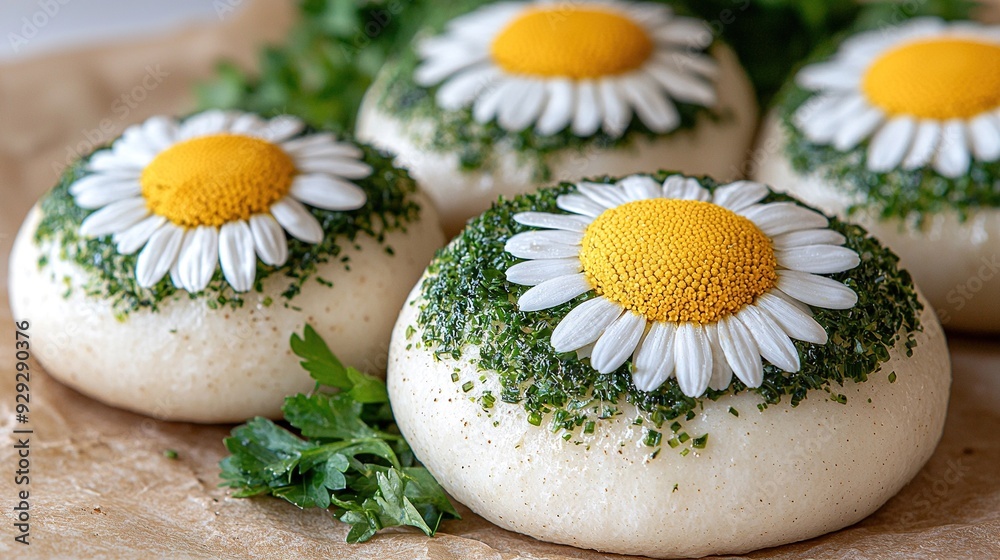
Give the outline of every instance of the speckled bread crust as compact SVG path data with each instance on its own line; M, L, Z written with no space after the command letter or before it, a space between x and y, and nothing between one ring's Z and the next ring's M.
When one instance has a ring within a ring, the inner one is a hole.
M407 340L406 328L416 325L417 305L407 304L397 322L390 348L387 387L400 428L417 455L452 496L497 525L544 540L609 552L665 558L744 552L814 537L853 524L876 510L915 476L934 450L942 431L951 380L949 360L944 335L932 312L925 310L912 359L895 350L881 371L862 384L850 382L836 391L848 396L846 405L831 401L824 392L813 393L795 409L784 401L759 413L760 397L747 393L706 402L697 417L683 425L690 435L710 434L707 448L685 456L666 446L656 459L649 460L651 449L642 445L642 427L632 425L635 408L622 403L623 416L599 423L593 435L577 434L567 443L546 428L529 425L523 407L498 400L489 413L469 398L487 388L499 395L496 375L487 371L485 384L472 361L476 350L468 347L461 359L436 361L428 348L418 347L420 329ZM474 380L476 389L464 394L461 385ZM887 380L892 370L899 376L893 384ZM454 370L460 371L458 383L450 379Z
M957 211L927 215L925 224L920 230L897 219L881 221L874 212L858 211L850 217L851 221L862 225L900 256L902 267L909 270L946 328L973 332L1000 333L1000 209L971 210L966 220L961 220ZM788 193L831 214L843 216L850 205L860 202L858 197L814 174L802 175L795 171L784 155L786 136L778 119L772 114L767 120L760 139L760 158L755 168L754 179L772 186L774 190Z
M409 287L444 241L433 210L420 194L421 220L407 225L408 232L394 231L386 235L385 243L396 251L392 257L371 236L358 236L359 250L347 244L343 254L351 258L349 272L338 259L319 266L316 275L334 283L332 289L310 279L290 304L300 309L285 307L279 294L285 285L277 274L264 280L264 294L250 293L244 307L209 309L204 300L184 298L164 303L156 314L144 309L132 312L124 323L116 320L107 304L76 289L65 299L64 275L78 288L87 274L76 265L59 260L58 247L50 243L40 249L32 239L41 214L36 208L31 211L14 244L10 268L10 293L14 317L31 322L32 351L51 375L80 391L106 403L163 419L202 422L234 422L258 415L278 418L284 396L310 390L315 384L289 350L289 336L310 322L344 362L372 373L382 373L393 321ZM39 271L38 259L43 253L49 255L49 266ZM266 308L261 303L269 293L275 302Z
M711 51L720 64L717 88L725 118L717 123L703 116L695 129L681 131L653 140L637 138L631 146L614 149L589 148L583 153L572 150L554 154L548 160L552 175L546 183L603 175L622 176L637 172L672 169L695 175L706 174L721 180L736 179L741 175L743 162L752 142L757 116L755 97L751 85L730 48L719 45ZM396 164L409 170L429 195L439 211L446 234L454 236L465 224L466 220L485 210L501 195L508 197L532 190L538 186L532 167L525 165L517 152L505 145L497 145L490 156L498 163L493 171L460 171L459 155L427 152L414 143L412 138L435 134L435 124L429 120L405 123L375 107L380 88L377 82L366 97L359 114L357 133L359 139L397 154Z

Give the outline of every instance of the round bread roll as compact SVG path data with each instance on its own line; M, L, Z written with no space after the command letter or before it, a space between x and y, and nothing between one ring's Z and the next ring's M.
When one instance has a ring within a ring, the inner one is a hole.
M963 217L957 209L944 209L925 216L922 225L900 218L882 219L877 209L867 208L863 197L819 173L800 173L793 168L783 151L787 138L784 126L776 116L770 115L766 120L760 139L761 145L782 147L760 151L762 156L755 166L754 179L809 202L828 214L844 216L863 226L899 254L903 266L911 272L944 326L959 331L990 333L1000 332L1000 282L994 280L1000 279L1000 209L988 208L971 209ZM851 207L859 207L854 212L847 212Z
M999 27L921 17L895 26L859 33L842 41L838 51L803 68L789 86L762 130L752 177L810 203L831 214L846 216L870 230L901 257L947 329L988 333L1000 333L1000 257L995 249L1000 245L1000 127L996 61L1000 59ZM931 82L943 87L922 88Z
M289 231L287 263L270 267L251 253L256 271L255 287L237 292L227 270L217 270L221 254L209 255L211 282L192 293L174 285L170 273L149 288L136 285L136 255L120 255L111 236L88 239L76 237L72 219L60 222L59 211L79 212L65 186L85 168L82 164L70 170L67 179L30 212L14 244L10 267L10 297L15 318L31 321L33 351L48 373L70 386L105 403L162 419L199 422L233 422L256 416L278 417L285 396L310 390L315 384L289 350L288 338L310 323L338 355L365 372L381 375L393 321L407 291L444 240L433 209L404 172L390 166L388 159L365 147L364 162L377 170L371 179L353 179L368 194L368 201L347 220L330 212L313 211L321 228L322 245L290 239L302 231ZM115 272L110 276L76 258L84 252L95 261L95 247ZM45 221L45 211L52 213L50 222L69 229L55 231ZM404 205L404 212L392 216L391 205ZM123 289L134 299L117 299ZM178 283L196 281L190 273ZM89 159L91 168L99 155Z
M933 313L927 309L921 317L924 328L912 357L906 357L904 348L895 348L882 370L895 372L899 381L892 383L882 374L865 383L849 382L836 390L848 398L843 405L820 393L791 408L787 401L758 412L759 396L745 393L707 401L694 419L683 424L687 434L711 434L707 448L685 456L664 452L653 459L642 442L642 428L632 422L640 416L632 404L617 402L622 414L567 443L544 427L528 424L522 406L498 401L489 412L462 390L462 383L487 378L480 388L499 394L497 372L478 369L473 346L458 360L437 360L430 349L413 349L405 330L414 326L419 303L419 285L398 319L390 348L388 385L394 416L415 454L451 496L496 525L546 541L609 552L661 558L698 557L713 554L737 554L810 538L854 524L877 510L915 476L934 451L943 429L950 384L950 365L945 338ZM450 381L456 371L460 382Z
M613 553L668 558L740 553L810 538L853 524L875 511L912 479L931 455L942 433L950 387L950 362L941 326L893 255L857 226L827 219L799 202L744 180L727 185L664 173L563 185L501 202L476 219L436 257L399 315L390 345L387 384L396 421L417 457L452 496L496 525L547 541ZM777 267L777 285L763 288L754 299L712 316L716 304L768 277L768 267ZM653 291L634 291L632 277L656 279ZM714 274L690 273L679 292L671 292L687 265Z
M510 197L552 182L602 174L620 175L666 168L723 178L737 178L752 142L757 119L757 108L752 86L731 48L719 42L703 53L712 36L704 23L687 17L659 16L645 20L644 26L666 26L662 38L683 30L684 37L662 39L647 62L629 74L573 81L574 94L560 94L571 82L559 76L533 74L530 68L492 73L482 68L501 63L481 59L445 78L436 69L462 52L487 52L486 42L514 29L521 12L548 13L529 2L486 7L451 21L448 34L431 38L417 47L427 55L416 69L408 59L386 65L367 94L358 115L357 137L398 155L397 164L410 170L437 206L446 234L453 235L500 196ZM605 11L635 18L628 10L665 10L663 5L590 1L552 8L541 32L532 35L538 44L524 50L543 57L554 52L587 51L610 49L614 57L626 57L629 49L615 39L613 26L595 32L591 41L576 35L565 36L575 44L555 48L563 29L577 24L573 19L582 12ZM485 108L488 94L518 80L537 79L538 99L509 90L492 112ZM470 38L461 31L479 18L491 18L479 37ZM596 93L592 107L584 99L600 79L609 82ZM669 90L648 92L662 78ZM413 98L424 99L419 111L411 108ZM457 87L467 91L456 95L454 84L479 83ZM585 53L573 59L566 53L566 60L589 60ZM451 53L438 53L445 48L436 46L448 42ZM686 104L681 118L674 104Z

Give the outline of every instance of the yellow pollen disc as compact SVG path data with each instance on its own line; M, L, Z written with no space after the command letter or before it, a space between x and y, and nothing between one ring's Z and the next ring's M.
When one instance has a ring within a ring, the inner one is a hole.
M966 39L942 39L917 42L893 49L883 55L870 66L863 78L862 88L871 103L892 115L903 114L924 118L941 120L970 118L1000 107L1000 46Z
M770 239L749 220L715 204L700 201L665 199L651 199L627 203L605 211L585 231L580 256L586 276L599 294L653 321L710 324L739 310L773 288L777 282L776 260Z
M654 44L645 29L630 19L609 11L591 8L560 7L530 9L510 23L494 40L491 47L493 60L508 73L551 77L555 76L583 79L622 74L641 67L653 52Z
M267 212L272 204L289 193L296 170L293 160L280 147L261 139L235 134L219 134L196 138L178 143L159 154L142 172L140 180L143 195L150 212L164 217L182 227L217 226L236 220L247 220L251 215Z

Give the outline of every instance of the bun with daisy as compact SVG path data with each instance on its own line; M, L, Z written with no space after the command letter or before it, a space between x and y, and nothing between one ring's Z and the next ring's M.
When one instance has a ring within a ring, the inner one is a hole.
M398 162L412 172L437 205L447 234L457 233L468 219L485 210L499 195L512 196L555 181L602 173L626 174L669 167L728 178L738 174L756 125L756 105L751 85L731 49L715 40L708 23L676 13L665 3L598 0L564 3L542 0L491 3L432 27L421 35L414 49L383 69L365 98L358 120L358 137L398 154Z
M409 177L376 149L306 127L299 119L285 115L267 119L254 114L212 110L182 119L156 117L128 128L120 138L68 168L57 186L31 211L17 238L11 258L10 295L15 317L31 319L34 352L50 374L84 393L110 404L165 419L205 422L237 421L255 415L278 416L285 395L311 390L314 384L287 349L287 338L307 322L324 334L337 354L373 373L385 367L370 358L384 352L398 307L443 239L435 213Z
M855 523L879 508L916 474L934 450L943 426L950 384L950 364L941 327L894 254L858 226L828 217L795 199L748 180L726 184L665 172L569 183L500 201L476 219L434 259L404 307L392 337L387 383L397 423L416 455L450 494L495 524L548 541L614 553L667 558L739 553L813 537Z
M755 177L831 213L846 216L869 229L901 256L903 265L912 272L946 327L967 331L1000 332L1000 263L997 252L1000 237L1000 27L968 22L947 22L934 18L919 18L891 27L857 33L801 70L789 86L765 130Z

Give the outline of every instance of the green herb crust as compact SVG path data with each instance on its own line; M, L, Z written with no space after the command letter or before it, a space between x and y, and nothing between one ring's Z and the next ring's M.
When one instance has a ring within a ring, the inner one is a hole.
M516 152L526 164L534 168L536 181L546 181L551 177L547 159L553 153L567 150L581 153L588 148L609 149L626 148L639 138L655 139L694 128L700 116L716 121L731 119L731 114L725 110L719 111L693 104L674 101L680 117L680 123L676 129L666 134L652 132L637 118L633 118L628 128L620 137L613 137L601 132L586 138L580 138L567 129L550 136L538 136L531 128L517 133L507 132L494 121L483 124L476 122L470 109L446 111L439 108L434 98L438 87L425 88L416 84L412 78L420 60L414 49L409 49L384 66L373 87L377 106L380 111L393 115L404 123L404 131L408 123L428 120L434 123L433 134L409 138L422 148L432 152L458 155L461 169L465 171L492 169L494 151L501 146ZM450 18L439 15L421 36L439 33ZM483 3L479 0L465 3L470 8ZM448 14L462 13L461 11L442 11Z
M794 170L801 174L815 174L852 195L859 195L859 201L847 209L852 214L862 209L873 211L882 220L901 219L920 224L928 214L934 214L949 210L957 211L964 220L970 211L982 208L1000 208L1000 161L984 162L973 159L967 175L952 179L940 175L930 166L913 170L898 169L885 173L874 172L867 169L866 162L870 138L849 151L842 152L829 145L811 143L792 121L795 111L818 94L798 87L793 78L780 93L777 105L778 116L787 138L784 151ZM828 45L811 58L809 62L818 62L834 54L834 45Z
M296 433L260 416L232 430L232 436L223 441L231 454L220 462L221 486L232 487L236 498L266 495L282 498L302 508L330 508L339 520L352 526L345 540L349 542L365 542L383 528L402 525L416 527L429 536L434 534L442 520L460 517L441 487L426 469L417 465L411 449L398 430L392 414L384 381L343 365L310 325L306 325L303 337L292 334L291 347L317 384L314 392L287 397L282 409L285 420Z
M314 277L318 265L339 259L345 268L351 267L348 258L341 255L348 246L356 246L359 234L375 238L390 255L393 249L385 243L386 234L398 230L403 231L420 217L420 207L414 199L417 187L406 171L394 167L389 156L367 146L362 146L365 161L375 169L369 178L353 181L367 193L368 201L361 209L349 212L337 212L307 207L322 225L325 235L319 244L309 244L288 236L289 254L287 262L279 267L268 266L258 260L256 283L252 291L242 294L234 292L218 269L204 292L192 294L174 287L168 276L151 289L140 288L134 276L138 254L122 255L118 253L110 235L94 239L83 238L78 234L81 223L92 212L76 205L68 189L76 180L88 174L85 167L89 157L79 161L66 170L58 183L40 202L42 217L34 238L36 244L57 243L61 260L73 262L87 272L87 281L80 287L89 296L106 300L121 321L130 313L142 309L157 311L164 302L185 298L203 300L210 308L241 307L251 294L263 292L263 280L278 274L287 281L278 299L288 306L308 280ZM273 304L270 296L261 298L264 305ZM49 264L44 257L38 264L43 268ZM317 281L329 282L317 277Z
M571 430L595 418L606 418L617 413L616 404L625 399L647 414L655 427L681 416L691 419L702 400L684 396L674 378L652 393L638 391L631 382L630 361L608 376L596 373L586 360L577 360L575 353L556 354L548 342L553 329L574 307L594 296L593 291L556 308L530 313L519 312L515 301L528 288L507 283L504 271L519 260L504 251L505 241L512 235L530 229L515 222L512 215L523 211L563 212L556 207L556 196L572 191L575 186L565 183L498 203L475 220L436 257L422 286L418 323L422 343L439 358L459 359L469 344L479 346L478 369L498 372L503 402L523 404L529 422L540 426L542 415L551 415L551 428ZM776 404L786 395L794 407L812 390L826 390L847 380L865 382L889 357L889 352L902 339L908 354L916 344L914 334L920 330L919 317L922 308L908 272L898 268L898 257L857 226L831 218L830 227L846 236L846 245L862 257L858 268L830 276L852 288L858 295L858 304L850 310L815 309L815 319L828 330L829 342L824 346L794 340L801 357L802 369L790 375L765 362L763 385L750 390L736 378L725 391L709 391L704 398L713 399L747 390L760 394L766 404ZM772 192L764 202L797 201L785 195ZM712 191L718 186L706 177L700 182ZM663 180L669 173L661 172L656 178ZM609 183L614 180L606 178L595 181Z

